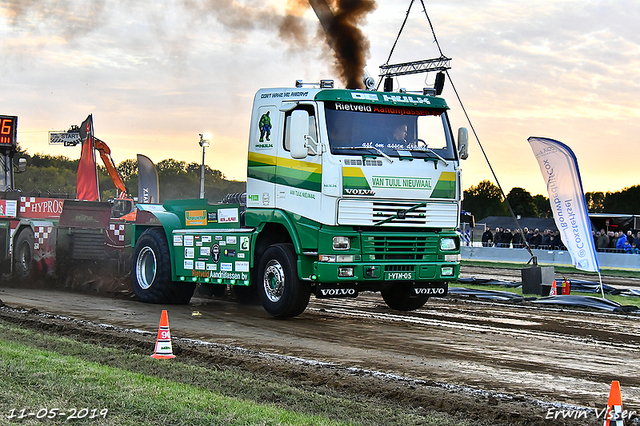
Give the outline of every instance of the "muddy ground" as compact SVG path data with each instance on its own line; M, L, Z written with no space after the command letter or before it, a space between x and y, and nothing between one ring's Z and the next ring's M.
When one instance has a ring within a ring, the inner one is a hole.
M124 287L106 281L91 283L89 294L78 292L79 286L67 283L73 291L19 287L6 283L0 289L0 297L5 305L0 311L0 317L7 321L99 343L152 351L161 309L168 309L175 355L220 366L233 365L262 374L277 375L297 380L306 385L330 386L356 394L382 397L412 406L446 412L482 424L533 425L603 424L594 414L605 408L611 380L620 380L624 409L640 411L640 315L615 314L581 309L543 308L527 302L515 304L486 302L464 298L433 298L419 311L404 313L388 309L378 293L365 293L356 299L311 300L309 308L299 317L288 320L274 320L259 306L244 306L229 298L194 297L188 306L142 304L132 299ZM519 271L464 267L461 276L519 281ZM640 280L603 277L605 284L620 286L640 286ZM580 419L561 418L571 413Z

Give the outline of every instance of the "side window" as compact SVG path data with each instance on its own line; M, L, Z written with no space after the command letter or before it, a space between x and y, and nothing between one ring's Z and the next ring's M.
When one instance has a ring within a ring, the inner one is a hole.
M286 151L290 151L290 127L291 115L292 111L299 110L303 110L308 112L309 116L309 135L314 141L318 142L318 137L316 121L315 112L315 108L311 105L301 105L293 110L286 113L285 118L284 146ZM309 152L309 156L313 154L312 152Z

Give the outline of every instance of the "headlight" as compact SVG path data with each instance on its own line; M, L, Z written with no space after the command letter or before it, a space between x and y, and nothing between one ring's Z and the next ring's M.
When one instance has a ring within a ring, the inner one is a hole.
M454 274L454 267L444 266L441 268L441 276L453 276Z
M336 250L349 250L350 248L350 241L349 237L339 236L334 236L333 239L333 249Z
M337 254L336 259L337 262L346 263L354 262L354 255L338 255Z
M457 249L456 240L457 239L451 238L442 238L440 241L440 249L444 251L456 250Z
M353 277L354 275L354 268L352 267L339 267L338 270L338 276L341 277Z

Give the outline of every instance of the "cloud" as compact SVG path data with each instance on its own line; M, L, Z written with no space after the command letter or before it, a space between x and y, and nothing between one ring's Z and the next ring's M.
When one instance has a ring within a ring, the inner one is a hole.
M56 152L46 144L46 130L64 130L93 112L97 135L111 146L116 162L144 153L157 162L170 157L199 162L198 133L211 132L213 143L206 161L230 177L245 178L246 148L253 95L261 87L291 86L295 80L317 81L321 78L340 78L323 48L327 43L317 38L318 20L303 0L163 0L155 2L79 0L14 0L0 2L0 51L4 60L0 64L0 96L5 114L18 115L20 143L32 152ZM506 190L515 185L539 194L546 190L525 138L534 135L554 137L570 145L578 156L586 190L615 190L637 183L633 174L621 167L607 166L602 157L640 157L637 99L640 95L640 34L636 29L640 11L631 1L571 1L547 2L490 0L479 5L468 0L425 2L445 55L453 57L451 75ZM371 44L368 71L375 76L379 65L385 62L409 5L404 2L380 2L360 27ZM391 62L424 59L439 55L423 12L415 4ZM471 159L463 164L465 187L490 177L484 160L472 142ZM467 125L448 82L445 91L454 128ZM399 86L419 90L431 81L420 76L398 78ZM80 155L67 149L58 151L72 158Z
M62 0L9 0L2 2L2 11L5 18L13 26L34 34L61 34L64 38L69 39L90 33L97 27L103 24L108 16L103 13L105 6L105 0L68 1Z

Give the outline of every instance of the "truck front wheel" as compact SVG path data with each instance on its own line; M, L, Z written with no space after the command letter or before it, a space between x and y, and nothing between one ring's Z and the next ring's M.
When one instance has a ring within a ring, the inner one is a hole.
M429 296L425 295L416 295L411 284L402 283L390 286L382 289L381 294L388 307L395 310L404 311L409 311L421 308L428 300Z
M289 318L301 314L307 307L310 296L310 286L300 281L297 272L297 257L292 244L274 244L267 249L259 262L258 289L259 297L264 308L271 316L278 318Z
M196 284L192 282L173 282L171 278L171 259L168 245L164 230L156 228L148 228L137 240L132 258L131 275L133 291L140 301L148 303L188 304L195 290Z

